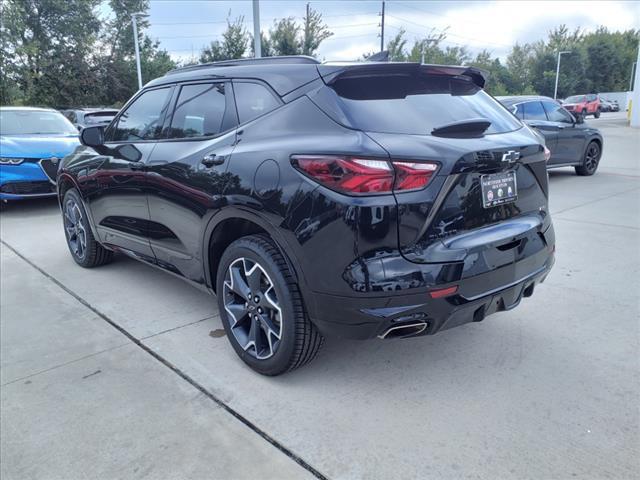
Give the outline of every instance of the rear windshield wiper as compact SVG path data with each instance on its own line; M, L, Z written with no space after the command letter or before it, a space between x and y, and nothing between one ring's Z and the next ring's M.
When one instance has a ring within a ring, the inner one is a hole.
M491 121L485 118L473 118L447 124L433 129L431 134L435 136L457 138L468 138L481 137L491 124Z

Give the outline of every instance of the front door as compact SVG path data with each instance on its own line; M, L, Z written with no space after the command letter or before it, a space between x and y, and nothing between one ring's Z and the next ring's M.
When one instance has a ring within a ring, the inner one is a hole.
M90 185L87 201L101 243L116 247L123 252L147 261L153 261L154 257L148 239L148 228L149 216L144 168L160 136L164 119L169 103L171 87L144 91L128 105L105 133L105 144L101 151L100 163L84 177Z
M176 88L172 105L173 114L168 122L166 137L158 142L147 163L148 198L150 219L149 228L150 245L156 257L158 265L198 283L204 283L202 240L208 216L212 215L221 207L221 199L227 185L231 180L226 173L230 157L236 141L237 116L230 84L223 82L207 82L182 85Z
M517 116L522 119L531 127L535 129L544 136L546 145L551 153L551 159L549 163L553 161L557 149L558 129L554 122L549 122L544 109L540 101L535 100L523 103L517 105Z

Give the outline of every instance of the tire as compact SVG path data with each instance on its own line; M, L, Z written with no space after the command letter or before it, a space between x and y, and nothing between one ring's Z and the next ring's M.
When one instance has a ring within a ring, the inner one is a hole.
M601 113L600 109L597 109L594 114L594 118L596 118L596 119L600 117Z
M106 249L96 241L88 223L86 211L82 201L78 193L75 189L69 189L65 194L63 199L62 206L63 221L65 236L70 253L77 264L85 268L91 268L103 265L109 263L113 257L113 252Z
M590 176L594 174L597 170L602 153L600 145L595 141L591 141L585 150L583 161L583 165L575 167L576 174L582 176Z
M260 374L274 376L293 370L311 361L317 354L323 344L324 338L308 318L298 286L283 256L269 237L265 235L250 235L234 241L223 253L216 276L216 288L219 311L225 331L236 353L247 365Z

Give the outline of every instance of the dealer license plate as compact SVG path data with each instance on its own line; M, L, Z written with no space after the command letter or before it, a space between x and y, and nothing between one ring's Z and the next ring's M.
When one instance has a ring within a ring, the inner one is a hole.
M515 171L509 171L494 174L482 175L480 179L484 208L490 208L502 204L514 202L517 198L517 187Z

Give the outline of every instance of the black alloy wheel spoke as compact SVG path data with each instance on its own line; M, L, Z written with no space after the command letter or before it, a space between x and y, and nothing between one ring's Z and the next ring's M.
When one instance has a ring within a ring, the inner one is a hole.
M229 319L230 329L235 339L241 348L250 355L260 360L267 359L274 355L277 350L282 334L282 315L273 284L267 273L260 264L250 259L240 258L231 263L227 270L224 282L224 306Z

